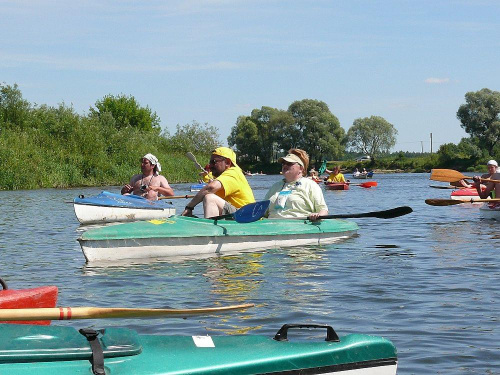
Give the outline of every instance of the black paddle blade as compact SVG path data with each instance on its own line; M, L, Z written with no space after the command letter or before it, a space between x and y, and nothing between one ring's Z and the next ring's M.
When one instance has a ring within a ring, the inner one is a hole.
M413 211L411 207L407 206L400 206L402 207L398 207L384 211L374 212L376 215L373 216L373 217L385 219L394 218L401 216L403 216L409 214Z
M334 215L320 216L319 219L325 219L346 218L355 218L372 217L384 219L396 218L397 217L409 214L409 213L413 212L412 208L408 206L397 207L392 209L381 211L353 214L344 214Z

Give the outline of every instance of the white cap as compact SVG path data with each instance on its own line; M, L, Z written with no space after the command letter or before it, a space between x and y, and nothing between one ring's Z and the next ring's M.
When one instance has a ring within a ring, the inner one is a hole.
M496 167L498 167L498 163L494 160L489 160L487 163L487 165L492 165Z

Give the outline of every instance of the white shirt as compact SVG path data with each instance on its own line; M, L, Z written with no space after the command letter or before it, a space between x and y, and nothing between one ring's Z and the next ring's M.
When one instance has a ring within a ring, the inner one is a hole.
M312 213L316 213L323 209L328 210L321 188L314 180L302 177L294 182L288 183L283 180L276 182L267 193L265 199L270 199L269 214L268 218L285 218L306 217Z

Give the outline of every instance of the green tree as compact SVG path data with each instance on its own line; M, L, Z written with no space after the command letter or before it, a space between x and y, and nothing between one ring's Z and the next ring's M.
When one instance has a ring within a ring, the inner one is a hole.
M348 146L351 150L368 155L373 159L382 153L387 152L396 144L396 136L398 132L393 125L380 116L373 116L369 117L356 119L353 124L349 129L347 134Z
M476 92L468 92L465 96L466 104L461 105L457 112L457 117L461 122L461 126L473 138L477 138L492 156L493 150L500 140L500 92L490 90L485 88Z
M345 146L345 132L336 116L331 113L326 103L318 100L307 99L293 102L289 107L288 110L294 120L293 124L284 130L289 130L293 137L288 138L290 142L281 142L281 147L286 150L288 146L301 148L305 150L309 153L311 161L318 162L325 158L340 158L344 152Z
M17 85L11 86L4 83L0 85L0 129L16 129L21 130L26 127L30 115L31 107L30 103L22 97L22 94Z
M202 125L195 121L190 124L187 124L183 126L177 125L177 130L173 137L170 139L171 147L176 150L187 152L187 151L204 153L209 152L222 144L219 135L219 129L206 123Z
M144 107L140 106L133 96L120 95L116 96L108 95L95 103L95 108L90 108L91 115L99 117L103 116L107 113L110 113L115 121L115 126L120 129L130 126L145 131L152 131L159 134L161 132L160 119L148 106Z
M248 116L239 116L236 122L236 125L232 127L230 135L228 137L228 145L235 148L240 157L248 161L256 161L259 151L259 140L257 124Z

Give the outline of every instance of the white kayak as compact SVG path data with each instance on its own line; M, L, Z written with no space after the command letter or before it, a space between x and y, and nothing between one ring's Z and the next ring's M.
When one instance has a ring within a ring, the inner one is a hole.
M173 208L171 202L161 201L152 201L148 200L143 197L134 195L122 195L104 191L97 195L89 197L79 196L73 200L74 208L76 216L79 222L83 224L122 222L141 220L146 220L167 218L175 214L175 208Z
M500 221L500 204L498 203L484 203L480 208L480 214L482 218L487 219L492 219Z

